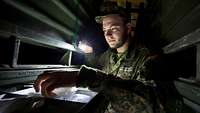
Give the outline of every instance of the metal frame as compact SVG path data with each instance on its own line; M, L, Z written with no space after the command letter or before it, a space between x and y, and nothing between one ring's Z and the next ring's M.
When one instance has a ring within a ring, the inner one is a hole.
M192 108L198 112L200 112L200 105L197 104L192 102L189 100L185 98L183 100L185 104Z
M54 37L49 37L45 35L38 33L35 32L31 30L25 29L13 24L8 23L4 24L6 23L0 25L4 26L2 25L8 26L12 26L8 29L0 29L0 36L2 36L4 38L10 38L10 36L12 36L16 37L22 42L28 43L30 44L42 46L52 48L59 48L61 49L74 51L79 52L73 45L66 42L65 42L58 40L52 38ZM14 29L18 32L12 32L12 28L11 27L16 28Z
M197 49L196 62L197 63L196 66L196 80L200 81L200 43L197 44ZM199 38L200 38L200 37L199 36Z
M199 99L200 89L199 85L200 79L200 28L197 29L197 30L193 32L188 34L176 41L168 45L163 48L165 54L175 53L176 52L181 51L188 48L192 47L196 47L196 52L193 54L196 54L196 76L194 80L192 79L179 78L179 80L175 80L174 83L176 88L181 95L187 98L183 98L185 104L193 109L198 112L200 111L199 106Z
M177 40L174 42L168 45L163 48L165 54L173 53L187 48L193 46L195 46L195 44L200 43L200 28L199 28L193 32L186 35L178 40Z
M14 37L13 36L13 40L12 38L14 44L13 51L13 55L12 53L13 57L12 55L12 61L11 65L12 67L16 67L17 65L18 57L19 53L20 43L21 42L20 39L18 39Z
M190 47L192 47L196 46L197 50L196 48L196 80L200 81L200 28L198 28L198 29L191 33L187 35L186 35L182 38L168 45L163 48L165 54L175 53L176 52L186 49Z
M0 86L12 84L17 83L22 83L27 82L34 81L38 75L46 71L78 71L79 69L79 68L70 66L68 66L63 67L52 68L40 69L24 69L23 67L23 71L22 69L16 69L18 68L13 69L1 70L0 73ZM25 67L27 65L23 66Z
M38 12L32 8L29 7L22 3L19 3L21 2L14 0L16 1L12 0L4 0L5 2L15 7L25 13L31 16L32 16L37 19L44 23L46 23L46 24L51 26L60 31L61 31L66 34L70 36L76 35L74 33L74 32L69 29L65 29L67 28L63 26L52 20L46 16L39 12Z

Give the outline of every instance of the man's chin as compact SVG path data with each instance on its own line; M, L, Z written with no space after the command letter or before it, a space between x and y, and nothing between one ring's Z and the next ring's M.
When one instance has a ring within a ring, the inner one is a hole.
M120 45L118 44L109 44L109 47L113 49L116 49L120 47Z
M116 49L116 46L114 45L108 45L111 47L109 48Z

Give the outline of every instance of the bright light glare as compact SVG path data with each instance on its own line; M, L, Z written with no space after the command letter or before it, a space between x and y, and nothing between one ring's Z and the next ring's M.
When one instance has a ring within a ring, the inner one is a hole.
M87 45L85 44L79 44L78 48L79 47L82 51L85 51L87 47Z
M92 53L93 52L93 48L87 44L80 41L78 47L85 53Z

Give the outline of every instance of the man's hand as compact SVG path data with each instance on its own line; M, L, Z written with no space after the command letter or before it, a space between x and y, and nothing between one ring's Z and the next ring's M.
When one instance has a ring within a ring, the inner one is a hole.
M62 71L64 72L44 72L43 74L39 75L37 79L36 79L34 83L34 87L36 91L37 92L41 91L42 95L49 97L54 96L55 96L55 93L51 92L56 88L63 87L71 87L76 85L77 78L78 74L78 71L74 71L70 72Z

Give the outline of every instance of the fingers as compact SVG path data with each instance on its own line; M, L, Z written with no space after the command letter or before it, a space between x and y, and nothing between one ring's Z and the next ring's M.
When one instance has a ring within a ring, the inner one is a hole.
M44 73L38 76L38 77L34 82L34 88L36 92L39 92L40 91L40 87L42 83L43 82L49 78L48 74L46 73Z
M56 82L56 79L54 78L50 78L41 83L41 92L43 96L50 97L57 95L52 92L56 87L56 83L55 85Z
M56 94L52 92L53 90L59 87L61 87L72 86L68 84L71 84L67 81L65 80L68 78L56 76L52 76L54 77L50 77L41 83L41 94L44 96L49 97L56 96Z
M49 97L51 96L55 96L56 95L52 92L55 88L62 87L68 87L75 86L76 84L77 79L78 71L74 71L70 72L58 72L44 73L38 76L38 78L36 79L34 83L34 87L37 93L38 92L41 90L42 95Z

